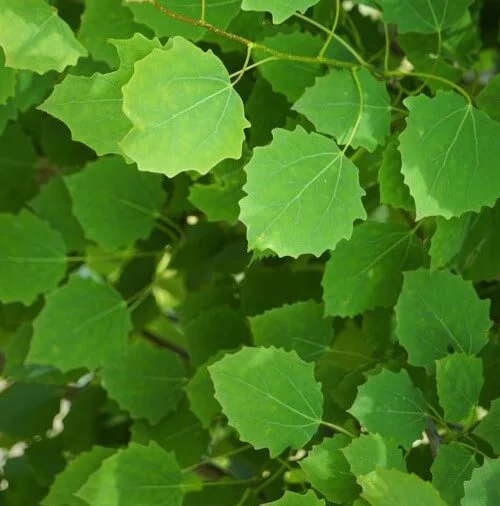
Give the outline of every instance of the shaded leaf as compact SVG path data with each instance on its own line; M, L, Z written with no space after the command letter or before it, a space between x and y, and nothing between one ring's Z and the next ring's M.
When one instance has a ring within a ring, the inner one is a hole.
M500 470L500 459L492 459L486 458L482 466L473 470L471 479L464 484L465 493L461 505L464 506L496 506L500 501L500 488L499 484Z
M480 424L475 428L474 433L488 442L497 454L500 454L500 399L498 398L493 400L489 411L485 418L481 420Z

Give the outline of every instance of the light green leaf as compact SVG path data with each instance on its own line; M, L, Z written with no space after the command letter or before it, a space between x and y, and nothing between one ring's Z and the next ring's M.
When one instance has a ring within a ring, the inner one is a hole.
M49 291L56 287L66 271L66 246L60 234L51 228L44 222L31 213L23 210L18 215L0 214L0 301L5 302L11 302L18 301L28 305L34 302L39 294Z
M455 353L440 360L436 361L436 375L437 387L440 403L444 410L444 419L451 422L458 422L466 419L478 405L479 395L484 382L483 373L483 368L481 359L459 353Z
M303 361L314 361L319 359L329 347L333 338L333 332L332 319L323 317L323 306L313 301L306 301L271 309L262 314L249 318L254 341L257 346L273 346L283 348L288 351L295 350Z
M321 75L322 71L320 65L312 65L308 62L288 61L284 59L273 61L269 61L259 67L259 72L271 85L273 90L286 96L289 102L295 102L304 92L306 88L313 85L317 76ZM315 57L321 49L322 43L321 38L308 32L301 32L290 27L286 32L279 31L263 38L260 42L274 51L302 56ZM269 53L255 49L252 55L256 62L269 58Z
M377 468L377 470L369 474L358 479L363 488L362 496L373 506L421 506L425 504L427 506L447 506L438 493L429 482L423 480L415 474L409 474L396 469L389 470L381 468Z
M431 259L431 270L442 268L450 264L459 253L466 238L469 230L470 224L475 215L472 213L466 213L459 217L447 220L441 217L436 217L436 230L431 240L431 246L429 252Z
M73 212L83 226L86 237L95 241L108 250L129 245L139 238L146 238L152 230L166 196L162 188L162 178L158 174L140 173L135 165L127 165L119 155L100 159L90 163L81 171L66 178L66 182L73 201Z
M206 30L201 27L175 19L161 12L147 0L125 0L126 5L132 10L135 20L153 29L157 37L163 37L182 36L197 41L206 34ZM224 30L240 10L241 0L205 0L205 20L220 29ZM176 14L194 19L199 19L201 15L201 2L197 1L175 0L158 0L158 3Z
M181 470L172 453L167 453L155 443L151 443L146 447L131 442L128 447L119 451L114 455L105 460L99 469L93 474L76 495L86 501L93 506L119 506L158 505L181 506L184 495Z
M235 160L227 159L219 163L211 172L214 177L214 181L209 184L193 184L190 188L189 201L198 208L205 214L208 221L226 221L231 224L235 224L238 220L240 210L239 206L239 202L244 195L242 188L245 181L245 174L242 167L242 160Z
M363 147L371 152L384 142L390 130L391 108L390 100L385 84L374 77L367 69L355 70L336 70L329 72L325 77L319 77L311 88L307 89L300 99L296 102L293 108L307 117L316 127L318 131L334 136L340 145L348 144L354 148Z
M127 7L123 5L122 0L86 0L84 13L81 18L81 23L78 32L78 38L80 42L86 46L89 52L94 59L106 62L113 68L118 67L119 63L118 55L116 49L109 40L114 38L119 39L127 39L133 36L136 29L132 13Z
M500 502L500 459L490 459L486 458L482 466L475 469L472 473L472 478L464 484L465 494L460 506L497 506Z
M155 347L144 341L138 341L128 345L122 353L114 356L104 365L101 375L104 387L112 398L119 403L121 407L129 411L134 418L145 418L150 422L154 424L170 412L175 410L183 397L183 387L185 380L185 374L184 369L177 356L167 350Z
M500 105L499 101L500 91L500 75L496 75L490 79L486 85L477 96L476 100L479 107L495 121L500 122Z
M99 469L103 461L114 453L114 449L96 446L89 452L81 453L71 461L63 472L57 475L55 481L50 488L48 495L41 502L42 506L87 506L87 503L74 495L85 483L90 475Z
M40 192L29 204L38 216L49 224L53 229L58 231L62 236L66 244L68 250L81 250L85 245L85 239L83 229L73 213L72 207L73 203L63 178L59 176L54 176L41 188ZM95 188L93 188L93 195L95 195Z
M244 116L242 100L233 88L227 71L222 63L211 51L206 52L178 36L169 41L167 50L156 49L135 65L134 75L123 88L123 110L134 126L120 144L126 155L136 162L141 170L163 173L171 177L183 171L194 170L204 174L224 158L241 158L244 129L250 126ZM148 97L147 106L142 98Z
M277 456L288 447L300 448L310 440L318 428L322 417L323 401L320 385L314 380L314 365L303 362L294 351L290 352L272 348L244 348L232 355L228 355L208 368L215 388L215 395L229 421L239 432L242 440L250 442L256 449L268 448L272 457Z
M450 2L447 0L377 0L377 2L383 10L383 17L386 22L396 24L400 33L412 32L425 33L429 33L440 32L459 22L468 11L468 7L472 2L472 0L453 0Z
M439 451L432 464L431 469L433 486L438 490L443 500L452 506L460 506L460 501L464 494L464 482L469 480L473 471L478 465L473 454L469 450L457 443L452 442L448 444L440 446Z
M490 409L487 415L475 429L474 433L488 442L497 454L500 454L500 398L492 400Z
M117 71L106 74L95 73L90 77L68 75L60 84L56 85L52 94L39 108L64 122L72 131L73 139L85 143L93 149L100 155L111 153L122 153L118 143L131 128L132 124L122 111L123 99L121 89L124 84L128 82L133 74L135 61L143 58L160 45L157 39L149 40L137 33L133 38L121 41L112 41L119 53L121 65Z
M0 0L0 46L4 48L6 66L21 69L27 69L42 74L51 70L63 71L67 66L76 64L79 57L88 55L86 49L78 42L69 26L58 16L55 8L40 0Z
M357 169L341 151L333 141L317 134L308 134L299 126L294 132L278 129L274 131L274 138L271 144L254 150L254 156L246 167L247 182L243 190L248 194L240 203L241 211L240 220L248 226L247 234L250 248L261 250L268 248L280 255L296 257L301 254L310 253L319 256L326 250L335 248L339 240L351 237L354 220L367 218L361 200L364 193L359 184Z
M404 103L410 112L406 120L408 126L400 136L400 150L402 157L402 172L416 204L417 221L424 217L439 215L448 218L460 215L468 211L478 212L482 206L492 207L500 194L500 175L495 169L494 160L500 157L500 146L497 141L500 136L500 124L490 119L485 113L474 108L454 92L438 92L434 98L429 98L423 94L405 99Z
M310 7L318 3L320 0L274 0L272 3L267 0L243 0L241 8L244 10L259 11L263 11L270 12L272 16L274 24L280 24L291 16L297 11L303 13Z
M445 356L452 350L470 355L476 354L487 343L487 332L491 324L489 317L489 301L479 299L471 283L467 282L448 271L429 272L424 270L405 273L402 291L395 309L397 321L397 332L400 342L408 352L408 363L425 367L432 372L435 366L434 361Z
M369 376L367 382L360 386L354 403L348 411L355 417L371 432L378 432L381 436L394 440L396 444L408 448L412 442L419 438L426 425L426 414L425 402L421 392L413 386L411 379L405 370L395 373L385 369L374 376Z
M283 497L276 501L269 503L265 503L266 505L271 506L325 506L326 502L322 499L318 499L314 492L310 490L305 494L300 494L289 491L286 491L283 496Z
M349 445L343 448L342 451L349 463L351 472L357 476L367 475L378 467L389 469L394 468L406 472L406 466L401 449L389 438L384 438L379 434L366 434L352 440Z
M299 463L301 467L305 472L309 481L314 488L326 497L330 501L337 503L351 503L359 494L359 488L356 482L356 478L351 474L349 464L341 450L348 444L350 438L344 435L338 435L332 438L326 438L319 444L313 447L305 459L301 460Z
M415 204L407 186L401 173L401 156L398 150L398 144L396 139L392 138L388 143L383 155L382 163L378 173L378 177L380 196L380 202L384 204L390 205L396 208L400 208L413 213L415 212Z
M130 317L125 303L111 286L74 276L67 284L49 294L46 299L46 304L34 323L34 333L27 361L38 364L50 364L64 371L82 367L93 369L101 367L110 361L124 349L131 326Z
M391 307L396 303L403 281L402 271L416 268L423 264L426 256L422 243L408 227L396 223L368 221L355 228L351 238L340 242L332 253L326 267L322 283L326 314L345 317L355 315L377 307Z

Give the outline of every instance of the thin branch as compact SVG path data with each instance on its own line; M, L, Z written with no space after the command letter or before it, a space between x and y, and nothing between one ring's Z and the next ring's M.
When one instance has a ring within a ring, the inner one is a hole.
M175 353L181 357L185 361L189 360L189 354L186 349L176 343L169 341L146 329L142 329L141 333L145 338L154 344L160 347L165 348Z

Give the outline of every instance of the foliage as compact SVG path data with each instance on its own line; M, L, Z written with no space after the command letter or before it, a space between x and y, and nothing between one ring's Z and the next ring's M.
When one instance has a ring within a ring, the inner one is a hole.
M496 0L102 0L0 0L0 504L7 506L189 506L464 505L500 505L500 389L498 385L500 298L500 36L500 3Z

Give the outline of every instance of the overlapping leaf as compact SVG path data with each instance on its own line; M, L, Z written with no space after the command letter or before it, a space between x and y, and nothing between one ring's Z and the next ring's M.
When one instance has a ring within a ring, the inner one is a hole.
M39 294L49 291L56 287L66 271L66 246L60 234L49 227L49 225L28 211L23 211L17 215L9 214L0 214L0 301L5 302L19 301L28 304L33 303Z
M287 490L281 499L268 503L267 502L268 506L325 506L325 501L322 499L318 499L312 490L310 490L305 494L298 494Z
M229 421L239 432L242 440L250 442L255 448L268 448L271 456L276 456L288 447L300 448L310 440L320 424L323 407L323 398L319 384L314 380L313 364L304 363L296 353L270 347L271 348L245 348L232 355L228 355L208 368L215 387L215 395Z
M273 18L273 23L277 24L281 23L291 16L297 11L303 13L310 7L316 4L320 0L275 0L272 4L266 0L243 0L241 8L245 10L266 11L271 13Z
M421 242L406 226L394 223L384 223L368 221L354 229L352 237L339 243L327 263L322 283L326 314L338 316L352 316L377 307L390 307L396 303L403 281L402 271L415 268L423 264L426 255Z
M164 504L170 506L181 506L184 495L181 472L178 464L173 454L166 452L153 442L146 447L131 442L128 447L119 451L104 461L99 469L91 475L89 479L75 495L92 505L121 506L135 506L139 504Z
M422 393L414 387L408 374L405 370L395 373L385 369L374 376L369 376L367 382L359 387L357 396L353 405L348 411L362 423L369 431L379 433L382 437L386 437L405 447L409 447L413 441L419 438L426 425L426 408Z
M295 350L304 361L313 361L319 359L328 348L333 338L332 319L323 317L323 306L312 301L307 301L272 309L262 314L249 318L254 341L256 345L281 347L288 351Z
M162 188L162 179L160 175L138 172L136 165L127 165L119 155L100 159L87 165L82 171L66 178L66 183L72 198L74 213L82 225L86 236L108 249L131 245L137 239L147 237L153 227L166 196Z
M156 49L135 65L134 75L123 88L123 110L134 126L120 144L125 154L137 163L140 170L162 173L172 177L183 171L194 170L204 174L224 158L241 158L244 131L249 125L244 116L242 100L232 87L227 70L219 59L211 52L205 52L184 39L176 37L169 41L167 50Z
M498 481L500 474L500 459L493 459L485 458L482 466L473 470L471 479L464 484L465 493L460 506L496 506L500 501L500 490Z
M53 365L64 371L82 367L93 369L100 367L111 361L124 349L131 326L130 317L125 303L111 286L88 279L73 276L68 283L47 296L44 308L34 323L34 334L27 360L32 363Z
M333 70L323 77L319 77L311 88L307 89L300 99L294 104L294 109L305 115L315 126L317 130L334 136L339 144L343 145L349 142L352 147L356 148L361 146L371 151L383 143L389 132L391 113L390 99L384 84L376 79L367 69L358 70Z
M37 0L24 0L20 2L16 0L0 0L0 43L5 53L5 62L8 67L31 70L42 74L51 70L63 71L67 66L75 64L80 57L86 55L87 51L76 39L71 29L58 15L56 9L44 2Z
M117 144L131 128L132 124L122 111L122 86L130 80L134 70L134 62L143 58L160 45L157 39L150 40L137 33L132 39L112 42L118 50L121 66L117 71L106 74L96 73L89 77L68 75L62 82L55 87L53 92L50 96L39 108L65 122L72 132L73 138L88 145L100 155L111 153L123 153Z
M500 454L500 399L498 398L492 401L490 409L487 415L475 429L474 433L488 442L497 454Z
M404 102L410 112L405 130L400 136L400 150L402 157L402 172L416 204L417 219L435 215L447 218L460 215L468 211L478 212L482 206L493 206L500 193L500 178L494 162L500 155L500 146L496 141L500 135L500 124L492 120L484 113L474 108L454 92L439 92L433 99L423 95L407 98Z
M331 140L316 134L307 134L300 126L292 132L275 129L273 142L268 146L255 149L253 158L245 168L247 175L247 182L243 189L248 194L240 203L241 211L240 218L248 227L247 235L250 248L262 250L268 248L282 256L289 255L295 257L308 252L318 256L328 249L334 249L340 240L352 236L353 221L366 216L361 200L363 191L359 185L357 169Z
M478 298L471 283L465 281L447 271L430 272L422 270L405 273L402 291L396 306L397 332L400 343L408 350L408 361L412 364L426 367L430 372L435 368L434 360L444 357L452 350L470 355L478 353L487 341L487 331L490 326L489 313L489 302Z

